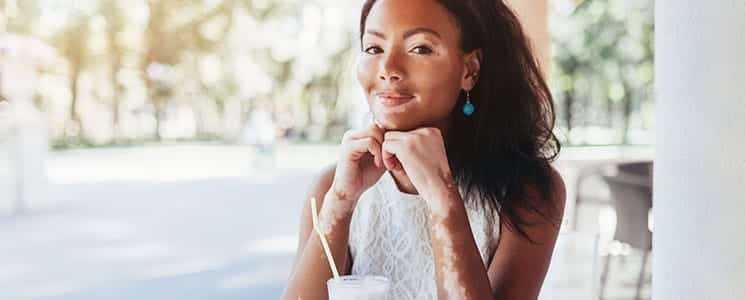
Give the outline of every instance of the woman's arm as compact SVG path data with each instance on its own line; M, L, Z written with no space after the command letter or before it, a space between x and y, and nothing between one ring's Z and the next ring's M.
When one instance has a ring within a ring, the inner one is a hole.
M282 299L288 300L307 299L328 299L326 281L332 277L332 272L318 236L313 229L311 210L309 199L304 199L298 244L294 266L288 285L283 294ZM320 208L321 221L334 259L342 274L347 274L351 266L348 248L348 237L351 212L347 215L344 211L344 205L339 205L339 198L331 193L327 193L332 185L334 174L334 167L332 166L323 171L308 197L316 197Z
M325 170L314 190L316 200L323 199L319 213L319 231L327 239L332 256L340 273L347 274L351 266L348 243L349 229L353 212L357 202L363 193L375 184L385 172L381 154L384 130L376 125L371 125L367 128L347 131L342 139L340 159L332 166ZM328 299L326 283L332 274L321 240L317 234L311 234L313 229L309 199L304 199L303 214L299 244L295 266L282 299Z
M494 299L537 299L545 278L559 231L560 224L554 224L533 213L522 211L521 216L526 223L531 225L525 227L525 231L536 243L531 243L517 233L502 222L499 245L493 256L488 271L490 282L494 295ZM552 209L546 208L542 213L558 220L563 219L566 197L565 185L559 173L552 169L553 204L556 206ZM535 189L529 192L530 197L541 197ZM535 203L546 203L541 200Z
M438 294L438 299L491 299L491 291L486 267L482 261L471 230L464 204L455 184L449 176L442 176L442 189L429 195L423 195L430 205L431 234Z
M471 230L464 204L452 175L446 153L441 131L436 128L420 128L409 132L386 132L383 147L384 162L395 159L401 163L395 169L405 171L412 183L427 202L430 208L431 232L438 293L440 299L494 299L523 300L537 298L550 261L559 226L532 212L522 212L521 218L531 225L524 230L537 245L530 243L510 230L502 230L499 244L488 270L482 261ZM565 196L564 185L559 174L552 169L552 193L550 201L539 201L541 196L535 189L529 189L527 202L551 204L539 208L543 214L560 220L563 215Z
M431 227L439 299L487 299L514 300L537 299L550 262L559 227L532 213L525 213L523 217L531 226L526 227L526 232L537 244L531 243L514 231L503 225L501 229L499 245L488 268L484 265L472 234L463 202L453 183L442 184L449 187L436 192L427 198L432 204ZM554 202L558 210L545 210L563 215L565 196L564 184L557 172L553 172ZM532 197L538 197L537 193L531 191Z

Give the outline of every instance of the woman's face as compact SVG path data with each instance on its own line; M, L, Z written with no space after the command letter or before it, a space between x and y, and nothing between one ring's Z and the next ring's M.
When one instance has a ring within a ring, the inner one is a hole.
M388 130L406 131L426 126L435 126L441 128L457 101L461 89L470 89L474 83L468 80L466 58L460 47L460 33L455 19L445 8L433 0L379 0L372 8L366 21L362 39L362 48L357 67L357 78L365 93L368 104L377 122Z

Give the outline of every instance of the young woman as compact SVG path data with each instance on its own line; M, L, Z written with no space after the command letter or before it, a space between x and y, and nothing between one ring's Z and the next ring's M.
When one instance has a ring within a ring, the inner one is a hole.
M563 180L549 163L558 155L560 146L552 132L554 119L553 100L515 14L500 0L368 0L363 5L360 26L361 51L358 59L357 78L364 91L376 125L346 133L341 144L342 153L337 163L322 172L309 195L321 201L320 224L342 274L381 275L392 280L392 299L536 299L547 271L563 214L565 195ZM313 231L310 208L305 198L296 262L283 299L323 299L327 297L326 282L332 275L319 238Z

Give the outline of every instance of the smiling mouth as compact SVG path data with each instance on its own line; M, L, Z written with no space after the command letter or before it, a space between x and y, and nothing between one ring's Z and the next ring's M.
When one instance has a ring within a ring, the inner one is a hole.
M414 95L396 94L381 93L377 95L377 97L381 104L386 107L393 107L401 105L406 103L414 99Z

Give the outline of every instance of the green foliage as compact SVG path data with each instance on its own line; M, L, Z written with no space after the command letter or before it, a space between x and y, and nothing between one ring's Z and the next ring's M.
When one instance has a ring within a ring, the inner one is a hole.
M265 105L297 131L314 130L319 132L298 134L326 140L331 125L346 123L346 114L336 113L341 77L346 70L354 25L344 13L353 5L346 1L232 0L194 1L172 0L85 0L72 3L62 0L24 0L19 2L18 15L9 19L7 29L14 34L41 39L58 50L59 61L53 66L44 68L44 85L39 87L41 100L50 115L54 147L97 146L166 139L177 140L211 137L222 140L235 140L252 109ZM325 110L319 115L310 111Z
M624 144L632 142L631 130L650 132L653 100L653 69L654 3L650 0L636 0L620 1L594 0L576 1L556 1L551 21L553 57L552 80L551 84L557 101L560 128L569 144Z
M208 137L226 141L236 141L251 111L259 108L272 110L282 132L313 141L336 140L348 122L353 84L350 66L354 54L357 17L355 1L229 0L83 0L71 2L66 0L17 0L17 13L5 19L8 32L41 40L57 49L59 60L52 66L43 66L38 99L49 115L55 147L119 145L152 141L195 139ZM653 0L610 1L606 0L552 0L551 30L553 59L551 85L557 103L559 134L570 144L623 143L639 142L632 132L650 130L653 107Z

